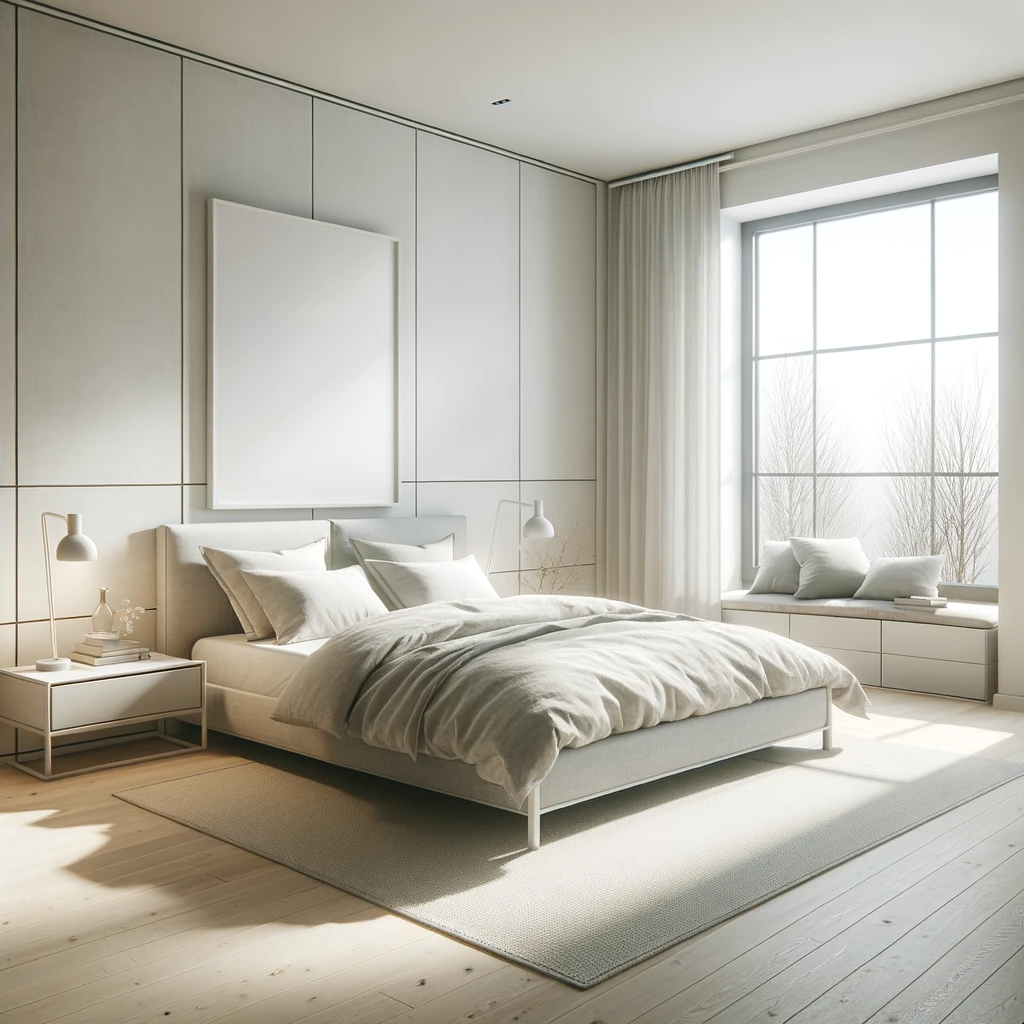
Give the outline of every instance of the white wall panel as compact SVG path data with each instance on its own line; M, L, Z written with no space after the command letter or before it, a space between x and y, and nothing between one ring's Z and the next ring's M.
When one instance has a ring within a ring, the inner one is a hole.
M422 483L417 485L417 500L418 514L423 516L448 514L465 515L467 520L467 552L475 556L481 568L485 568L499 500L504 499L518 500L519 484L515 480L504 482L478 482ZM496 571L516 571L519 566L519 550L518 518L515 505L506 505L501 508L495 552L492 569Z
M523 165L521 199L522 292L521 303L521 475L534 479L593 479L596 471L595 403L596 399L596 283L595 279L596 213L594 184L529 165Z
M100 555L96 561L81 563L52 562L55 614L59 617L90 615L98 602L98 587L108 587L111 607L127 598L144 607L155 607L155 525L180 522L180 487L132 487L60 488L19 488L18 517L18 593L20 622L48 617L40 517L43 511L82 513L84 532L95 541ZM62 523L50 520L51 553L62 534Z
M181 388L180 271L180 59L168 54L22 9L19 13L19 120L18 443L20 484L170 483L181 480L180 425Z
M0 623L11 623L16 621L15 555L16 551L16 488L1 488L0 493ZM9 664L0 661L0 665Z
M214 510L207 507L206 484L197 484L184 486L183 522L188 523L223 522L258 522L308 520L312 517L312 510L297 508L275 509L248 509Z
M17 663L16 652L16 627L12 624L0 625L0 666L13 666ZM13 753L15 737L13 728L0 724L0 758Z
M15 421L16 399L15 354L16 198L15 136L16 132L15 25L15 9L6 3L0 5L0 486L15 484Z
M531 503L539 498L545 502L545 515L555 527L555 537L549 540L523 540L521 566L525 569L532 569L541 564L550 565L558 564L593 565L595 561L596 485L594 481L532 481L524 480L521 485L522 500ZM520 515L524 524L533 512L523 507Z
M505 597L518 596L520 593L519 572L504 571L502 572L492 572L489 578L490 583L500 597Z
M183 165L185 200L185 306L184 481L190 483L206 483L206 205L211 197L299 216L312 215L311 98L285 89L187 60L183 62Z
M418 133L418 342L417 479L429 481L515 479L519 478L519 164L514 160L425 133Z
M413 129L325 101L314 100L313 214L315 218L399 238L399 462L400 480L415 480L416 312L416 134Z
M416 515L416 485L412 481L399 484L399 500L397 505L381 507L364 507L314 508L312 517L317 520L389 517L412 517Z

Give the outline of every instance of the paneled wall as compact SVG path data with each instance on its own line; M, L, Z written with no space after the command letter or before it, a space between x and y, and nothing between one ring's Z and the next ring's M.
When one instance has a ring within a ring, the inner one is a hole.
M97 563L54 565L59 645L67 650L87 627L99 586L154 608L154 526L168 522L377 514L366 509L211 512L206 507L206 199L213 197L386 233L401 239L400 426L401 505L378 514L467 514L471 551L485 561L498 499L543 499L561 535L552 543L521 550L517 510L503 509L494 580L502 594L556 585L578 593L594 587L597 222L603 187L582 179L109 34L0 2L0 664L28 663L47 652L45 582L39 522L41 511L80 511L101 552ZM580 563L580 569L540 569L565 547L560 560ZM324 453L359 438L322 438ZM142 639L154 639L154 615L143 619Z

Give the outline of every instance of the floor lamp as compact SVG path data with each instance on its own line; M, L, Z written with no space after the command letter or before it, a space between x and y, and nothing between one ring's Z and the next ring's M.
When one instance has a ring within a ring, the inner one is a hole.
M52 657L40 659L35 662L36 669L40 671L62 671L71 669L71 659L57 657L56 635L52 583L51 564L47 523L48 518L58 519L66 524L67 532L57 545L55 555L56 561L81 562L95 560L98 556L96 544L82 532L82 518L80 514L70 513L66 516L50 512L44 512L41 517L46 576L49 619Z
M553 525L544 515L544 505L543 500L536 500L531 504L526 502L509 499L502 499L498 502L485 573L490 575L498 529L501 506L505 503L533 509L533 516L524 523L522 531L522 536L527 539L542 539L554 537L555 533Z

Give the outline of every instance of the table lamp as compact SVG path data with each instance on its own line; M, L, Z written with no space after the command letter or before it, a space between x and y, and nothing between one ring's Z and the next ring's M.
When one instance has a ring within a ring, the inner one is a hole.
M55 556L57 561L79 562L95 560L98 556L96 544L82 532L82 518L80 514L70 513L66 516L50 512L44 512L41 517L46 577L52 657L40 659L35 662L35 668L39 671L62 671L71 669L71 659L57 657L56 635L52 585L51 564L47 526L47 518L53 518L66 522L67 532L57 545Z

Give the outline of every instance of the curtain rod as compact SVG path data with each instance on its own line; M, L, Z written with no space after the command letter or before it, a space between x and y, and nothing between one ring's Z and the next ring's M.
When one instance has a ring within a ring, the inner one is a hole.
M675 165L665 167L613 180L608 183L608 188L613 188L674 173L680 171L729 160L733 158L734 153L729 152Z

